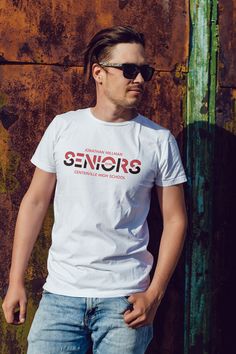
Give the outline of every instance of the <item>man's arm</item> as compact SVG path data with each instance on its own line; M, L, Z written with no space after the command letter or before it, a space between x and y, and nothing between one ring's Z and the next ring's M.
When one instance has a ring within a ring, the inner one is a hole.
M31 183L21 202L18 214L15 228L11 266L9 278L9 285L7 293L2 306L7 323L14 323L14 309L20 304L20 318L24 318L26 311L26 297L24 285L24 274L34 245L39 233L50 202L51 196L54 189L57 174L46 172L36 167Z
M133 310L127 310L124 314L124 319L128 326L132 328L137 328L144 325L152 324L158 307L163 297L169 281L175 269L183 248L187 226L187 215L185 205L183 186L182 184L165 187L157 187L157 193L163 220L163 230L161 238L157 263L153 278L147 290L144 292L132 294L128 299L133 305Z
M148 289L148 292L152 292L157 299L161 299L164 295L166 288L179 260L183 247L186 234L187 224L187 214L185 205L183 185L181 184L165 187L156 187L157 194L163 219L163 230L161 238L157 263L154 275L151 283Z
M56 180L56 175L53 173L46 172L36 167L31 183L21 202L16 222L13 247L12 260L9 279L10 283L24 283L24 273L28 263L29 258L41 228L43 220L47 211Z

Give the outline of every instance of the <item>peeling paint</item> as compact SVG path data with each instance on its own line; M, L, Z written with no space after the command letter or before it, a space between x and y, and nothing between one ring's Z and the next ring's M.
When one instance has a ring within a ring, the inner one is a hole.
M185 331L184 354L202 353L207 354L211 352L211 308L212 304L211 262L213 231L212 221L213 217L213 184L209 182L214 180L213 170L215 113L216 101L216 75L217 41L217 0L199 0L198 2L190 0L190 15L192 28L191 39L191 53L189 64L186 119L187 123L187 174L192 176L191 184L188 180L188 202L190 207L189 214L189 227L186 250L185 315Z

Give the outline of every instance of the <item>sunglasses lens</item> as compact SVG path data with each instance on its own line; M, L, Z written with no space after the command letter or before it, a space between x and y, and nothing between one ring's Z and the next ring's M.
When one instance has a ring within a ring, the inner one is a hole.
M154 68L153 68L148 65L143 65L145 66L141 66L141 74L143 77L145 81L149 81L152 77L154 72Z
M123 64L123 71L124 77L130 79L134 79L140 71L143 78L145 81L149 81L152 77L154 72L154 69L148 65L143 65L139 68L137 65L133 64Z
M132 79L136 77L139 71L138 67L134 64L123 64L123 69L124 77L129 78L127 79Z

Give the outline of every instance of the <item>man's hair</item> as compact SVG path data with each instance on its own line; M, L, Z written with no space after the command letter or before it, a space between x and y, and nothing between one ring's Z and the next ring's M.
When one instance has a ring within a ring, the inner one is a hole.
M140 33L130 26L115 26L107 28L101 30L94 35L86 47L83 52L84 58L84 62L83 73L85 76L85 81L87 84L92 77L91 67L92 69L92 64L101 61L108 61L111 57L112 53L112 49L116 44L123 43L136 43L140 44L145 48L145 41L143 33Z

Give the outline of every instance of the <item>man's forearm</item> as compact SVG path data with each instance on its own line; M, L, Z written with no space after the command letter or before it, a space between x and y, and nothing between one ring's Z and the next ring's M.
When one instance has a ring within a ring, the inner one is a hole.
M152 292L155 297L161 300L164 295L166 288L179 260L183 247L185 238L187 225L187 221L183 220L182 222L171 222L164 226L160 244L158 258L156 267L153 278L147 292Z
M26 194L22 200L18 214L16 224L14 238L11 267L9 278L10 284L20 284L24 283L24 274L34 245L40 230L48 206L42 203L35 203L30 200Z

